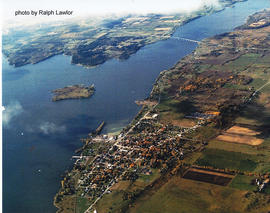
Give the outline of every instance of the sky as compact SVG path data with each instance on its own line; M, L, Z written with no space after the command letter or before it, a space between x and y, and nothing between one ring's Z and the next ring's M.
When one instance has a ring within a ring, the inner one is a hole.
M3 15L2 19L5 24L9 20L19 23L20 21L27 22L35 22L47 20L47 21L68 18L83 16L109 15L112 14L116 15L135 14L162 13L189 12L195 10L197 10L205 5L209 5L218 6L218 0L47 0L43 1L33 0L2 0ZM73 11L72 16L58 16L54 15L50 16L43 16L23 15L19 15L15 16L15 12L19 10L21 11L42 10L68 10Z

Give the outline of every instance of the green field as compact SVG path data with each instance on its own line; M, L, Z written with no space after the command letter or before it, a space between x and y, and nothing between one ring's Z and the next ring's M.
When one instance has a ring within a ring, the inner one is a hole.
M165 184L156 191L152 192L136 200L129 212L132 213L175 213L173 212L182 213L248 213L246 212L259 213L266 212L267 207L261 205L262 199L261 201L260 195L253 195L249 198L245 196L247 192L229 187L218 186L216 185L189 180L174 176ZM257 205L249 210L248 212L247 209L253 202L254 196L257 201Z
M161 102L156 108L158 111L163 112L168 112L178 114L180 114L182 118L183 114L184 113L190 110L190 106L189 103L181 102L178 101L173 99L168 99L161 101Z
M238 152L229 152L224 150L214 149L207 149L203 152L202 156L194 163L200 166L208 166L220 169L225 169L227 168L233 170L237 170L242 172L255 170L257 163L254 159L255 159L255 156Z
M104 195L101 201L97 203L96 208L98 211L100 213L117 212L117 210L123 209L127 208L129 202L128 201L128 200L123 201L124 191L120 190L122 191L115 191L110 194L108 194Z
M254 191L258 188L256 186L251 184L251 183L254 178L255 177L242 175L237 175L232 181L230 185L230 187L242 190Z
M76 206L76 213L82 213L88 208L90 204L88 200L86 199L88 198L83 197L79 197L81 196L77 197Z

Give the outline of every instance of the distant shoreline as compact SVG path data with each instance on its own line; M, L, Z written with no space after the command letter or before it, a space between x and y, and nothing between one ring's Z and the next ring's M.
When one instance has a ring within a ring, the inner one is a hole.
M78 44L73 47L66 48L65 45L70 46L69 41L56 36L51 37L58 44L50 49L46 49L45 45L51 45L50 39L43 41L43 37L39 43L38 38L33 44L38 47L29 53L32 47L31 42L24 45L27 50L21 49L16 50L5 48L5 38L3 44L3 54L7 58L10 65L14 65L16 67L20 67L29 64L36 64L57 55L66 55L71 56L71 63L77 65L87 68L91 68L100 65L113 58L123 60L128 59L131 55L136 53L138 50L147 45L155 43L159 41L168 39L173 35L177 28L203 16L219 12L239 2L243 2L248 0L238 0L229 2L229 1L223 3L222 8L206 8L200 11L196 11L190 14L186 15L181 14L175 15L173 19L169 19L168 24L165 19L161 21L159 18L152 17L154 22L158 26L160 25L169 26L167 30L161 32L155 31L156 27L143 31L146 35L142 36L136 34L129 36L125 33L122 37L119 33L115 35L112 30L120 31L124 21L121 21L120 24L116 24L112 29L105 29L105 34L100 37L94 38L89 44L88 37L84 38L87 44L84 44L75 40ZM40 53L39 48L45 48L41 56ZM109 51L106 50L107 46L111 47ZM111 33L115 36L111 36L107 33ZM174 24L170 24L171 20ZM123 47L123 43L127 43ZM141 24L142 28L145 25ZM130 29L132 32L132 25Z

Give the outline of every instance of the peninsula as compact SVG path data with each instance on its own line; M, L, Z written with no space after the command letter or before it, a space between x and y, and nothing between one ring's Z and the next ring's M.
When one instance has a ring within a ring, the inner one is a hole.
M160 74L148 99L142 103L143 107L131 124L124 128L120 134L111 137L106 135L90 136L82 140L84 144L84 148L77 159L73 168L61 182L61 188L55 198L54 204L58 207L58 212L81 212L88 213L96 211L100 213L117 212L134 213L145 212L150 213L165 212L183 212L231 213L235 212L244 213L266 213L270 211L270 137L269 133L270 123L270 10L265 10L249 17L247 23L234 31L203 40L195 51L180 61L172 68Z
M93 84L89 86L79 85L75 85L69 86L62 88L51 91L55 94L54 95L51 101L58 101L68 99L76 99L87 98L91 97L94 93L95 89Z

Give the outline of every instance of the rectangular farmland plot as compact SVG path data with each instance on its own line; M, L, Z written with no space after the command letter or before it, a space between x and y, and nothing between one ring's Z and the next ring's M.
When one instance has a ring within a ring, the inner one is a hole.
M208 183L224 186L228 185L229 183L232 179L232 177L228 176L223 176L222 174L218 175L211 173L213 172L207 173L207 171L202 171L204 172L190 170L188 171L187 171L183 177L183 178L188 179L205 182Z
M209 148L211 149L206 149L203 153L203 155L197 160L195 164L201 166L205 166L212 167L218 169L226 169L242 171L242 172L249 171L253 171L257 167L256 156L239 152L234 152L216 149L213 149Z

